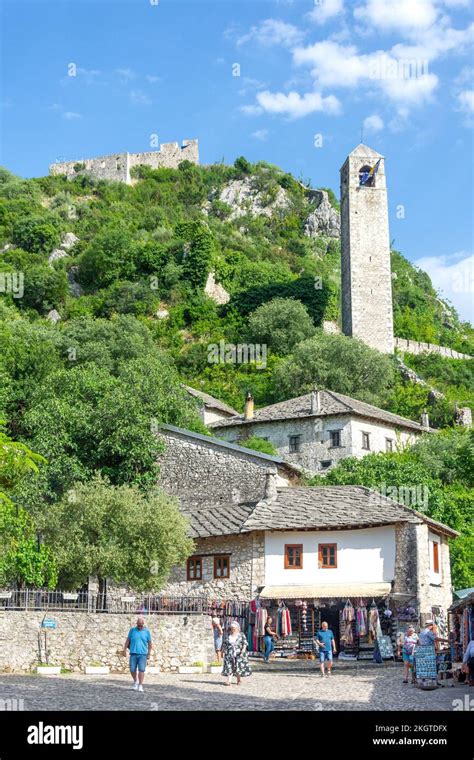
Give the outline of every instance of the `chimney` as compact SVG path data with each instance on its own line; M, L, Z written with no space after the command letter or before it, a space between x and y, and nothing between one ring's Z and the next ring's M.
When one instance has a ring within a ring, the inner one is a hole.
M311 414L316 414L320 412L321 408L321 404L320 391L315 389L311 393Z
M248 391L246 396L244 412L244 420L251 420L254 415L254 400L252 395L250 391Z
M429 424L429 416L426 409L423 410L421 417L421 426L426 429L429 429L430 425Z
M277 491L276 474L274 473L267 473L266 476L264 499L268 501L274 499L277 495Z

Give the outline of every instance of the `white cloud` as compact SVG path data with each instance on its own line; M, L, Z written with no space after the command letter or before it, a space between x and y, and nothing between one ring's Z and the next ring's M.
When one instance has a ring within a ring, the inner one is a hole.
M357 7L354 11L354 16L358 21L363 22L382 30L387 31L396 30L406 32L428 28L437 20L438 13L433 0L366 0L365 5Z
M132 90L130 93L130 99L132 103L139 105L151 105L152 101L143 91L139 90Z
M150 84L153 84L159 82L161 78L159 76L153 75L146 75L145 78Z
M384 125L383 119L377 114L373 114L365 118L363 123L363 127L364 131L371 132L377 132L383 129Z
M69 111L65 111L62 115L64 119L69 120L75 120L80 119L82 118L81 114L75 112Z
M238 38L237 43L238 46L251 42L255 42L266 47L281 45L285 47L292 47L301 42L305 35L295 26L277 19L270 18L263 21L258 25L252 27L248 33Z
M438 77L433 74L424 74L424 69L413 71L395 56L382 50L367 54L360 54L354 45L344 46L329 39L306 47L298 47L293 51L295 64L313 66L311 73L318 87L354 87L364 85L376 90L382 90L388 98L398 103L418 104L430 98L438 84Z
M308 14L308 18L318 24L323 24L331 18L342 13L344 9L344 4L343 0L322 0L316 3L314 9Z
M335 96L331 95L324 97L318 92L307 93L302 96L298 93L293 91L285 94L281 92L273 93L267 91L257 94L257 100L259 104L266 112L286 115L291 118L300 118L317 111L332 114L338 114L341 110L341 105L339 101Z
M243 113L248 116L255 116L260 115L262 114L264 109L260 106L256 105L243 105L245 106L241 106L239 110Z
M474 113L474 90L464 90L459 93L457 97L459 105L459 110L470 114Z
M261 141L265 141L268 135L268 130L266 129L260 129L262 130L257 130L251 134L251 137Z
M115 71L118 75L121 81L125 83L132 81L136 78L136 73L129 68L125 68L121 69L116 69Z
M446 298L452 302L463 320L474 322L474 256L464 250L451 255L423 257L414 262L419 267L428 273L435 288L440 290L442 297Z

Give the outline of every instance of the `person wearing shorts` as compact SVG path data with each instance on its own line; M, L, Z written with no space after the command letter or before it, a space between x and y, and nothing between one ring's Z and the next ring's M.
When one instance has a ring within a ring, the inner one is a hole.
M143 684L147 662L150 656L152 641L150 632L145 626L145 620L141 615L137 620L136 626L131 628L128 634L124 647L124 655L126 656L128 648L130 652L130 670L133 680L133 689L143 693ZM137 677L137 670L138 672L138 680Z
M321 676L330 675L333 663L333 656L336 652L336 646L333 631L328 629L328 624L326 621L321 624L321 629L317 634L317 639L319 647L319 653ZM325 661L327 664L327 673L325 673Z
M212 617L212 623L214 642L214 647L216 655L217 662L221 662L222 658L223 634L223 630L218 617Z
M408 683L408 677L411 670L413 674L414 658L414 654L415 648L419 641L419 638L413 626L409 626L404 636L402 651L402 656L404 667L404 678L403 683Z

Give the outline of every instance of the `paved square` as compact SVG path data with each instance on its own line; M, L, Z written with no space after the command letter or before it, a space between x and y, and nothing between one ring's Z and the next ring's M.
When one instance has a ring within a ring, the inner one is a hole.
M474 690L463 685L449 686L429 692L402 683L402 667L390 665L369 668L349 669L336 667L332 675L322 679L315 663L272 663L265 667L260 663L255 666L252 676L242 681L240 686L225 687L223 676L204 674L189 675L165 673L146 677L144 694L131 690L131 677L123 675L94 676L76 675L49 676L0 674L0 700L23 699L25 710L58 710L163 711L238 710L265 711L269 710L294 711L359 710L453 711L453 700L463 700L467 694L474 702Z

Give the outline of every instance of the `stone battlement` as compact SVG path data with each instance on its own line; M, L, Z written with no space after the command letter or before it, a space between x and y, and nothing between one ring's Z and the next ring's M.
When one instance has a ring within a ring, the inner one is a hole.
M394 338L395 348L402 353L418 354L425 353L436 353L444 357L458 359L471 359L471 356L458 352L451 348L428 343L396 337Z
M49 166L49 175L66 175L68 180L82 174L86 174L97 179L123 182L127 184L132 184L130 171L134 166L145 165L153 169L162 168L177 168L181 162L187 160L195 164L199 164L198 140L184 140L181 146L176 142L161 144L159 150L139 153L119 153L95 158L64 162L55 162Z

